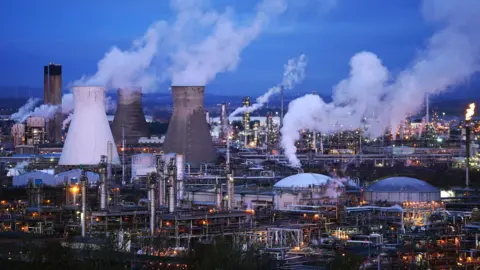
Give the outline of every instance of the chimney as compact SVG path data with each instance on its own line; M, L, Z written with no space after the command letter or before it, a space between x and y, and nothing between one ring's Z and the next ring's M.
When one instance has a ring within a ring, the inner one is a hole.
M171 158L168 166L169 180L169 198L168 203L169 213L174 213L176 209L176 170L177 170L176 166L176 162L175 158Z
M204 113L204 86L172 86L172 92L174 105L173 112L168 128L164 143L164 153L176 153L183 154L185 162L196 164L207 163L215 161L217 155L211 136L209 127L206 121Z
M60 142L62 139L62 111L61 107L62 97L62 66L57 64L50 63L48 69L49 67L49 97L48 102L52 105L57 105L58 107L57 111L54 117L50 122L50 142ZM45 87L45 81L44 84Z
M149 137L150 135L148 127L145 118L142 102L142 92L141 88L135 87L126 88L118 89L118 104L114 120L112 124L112 131L116 144L118 145L122 143L122 126L124 126L125 138L127 144L137 144L140 137Z

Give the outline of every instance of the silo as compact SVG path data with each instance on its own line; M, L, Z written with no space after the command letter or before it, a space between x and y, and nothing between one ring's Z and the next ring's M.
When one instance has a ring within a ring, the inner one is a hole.
M101 160L101 156L108 156L108 143L113 142L113 138L105 111L105 97L106 89L103 87L94 87L83 86L81 87L73 87L74 101L74 114L58 165L98 165ZM112 164L120 164L120 160L115 146L112 150Z
M118 89L118 105L114 120L112 124L112 131L115 141L118 145L122 143L122 125L124 128L124 132L126 143L131 144L138 143L138 139L141 137L149 137L150 135L147 124L146 122L142 104L142 93L141 88L135 87L131 87L129 88Z
M173 112L168 128L164 143L164 153L171 153L169 152L183 154L185 162L196 164L212 162L216 160L216 153L204 112L204 86L172 86L172 92L174 105Z

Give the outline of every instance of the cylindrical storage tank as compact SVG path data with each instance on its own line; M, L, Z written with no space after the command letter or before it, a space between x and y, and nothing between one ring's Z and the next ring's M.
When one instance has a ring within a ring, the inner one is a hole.
M25 125L21 124L14 124L12 127L11 132L13 136L23 136L25 133Z
M45 119L41 117L29 117L27 120L27 127L38 128L44 128L45 126Z
M140 175L143 175L141 171L147 171L144 169L150 169L154 170L156 165L156 159L155 155L151 154L136 154L138 155L133 155L131 159L132 161L131 171L132 177L132 181L136 177Z
M364 190L363 195L365 201L373 203L379 201L386 201L390 203L417 202L423 202L440 201L440 189L437 188L421 180L408 177L392 177L380 180L372 184Z

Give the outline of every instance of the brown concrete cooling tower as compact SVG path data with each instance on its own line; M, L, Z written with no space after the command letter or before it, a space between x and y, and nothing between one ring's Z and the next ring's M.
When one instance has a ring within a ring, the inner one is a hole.
M172 86L172 92L174 105L173 112L168 128L164 143L164 152L169 153L173 152L183 154L186 162L195 164L215 161L216 157L216 153L210 133L209 127L206 121L204 113L204 86Z
M127 144L137 144L140 137L149 137L150 135L148 127L146 122L142 104L142 93L141 88L126 88L122 89L118 89L118 104L113 123L112 124L112 131L116 144L122 144L122 125L124 128L124 135Z

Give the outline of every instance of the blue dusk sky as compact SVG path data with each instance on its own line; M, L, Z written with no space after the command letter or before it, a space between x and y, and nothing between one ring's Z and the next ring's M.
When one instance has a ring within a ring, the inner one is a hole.
M423 49L435 27L422 19L421 2L417 0L336 0L293 0L288 10L272 24L241 53L241 60L236 71L220 74L208 86L208 91L212 94L245 95L258 95L280 82L283 71L283 65L288 59L304 53L308 56L307 78L293 91L303 93L315 90L326 95L330 94L333 86L348 75L350 58L356 53L364 50L373 52L379 56L390 71L394 73L409 65L419 51ZM127 50L134 39L141 37L152 23L159 20L170 20L174 15L167 0L88 0L76 1L54 0L5 0L0 3L0 77L0 86L21 86L43 88L43 65L53 62L62 64L64 86L86 74L94 74L97 63L113 45ZM228 0L210 0L215 9L222 10L229 4L239 14L251 14L257 1L249 0L236 1ZM159 87L159 91L167 91L167 82Z

